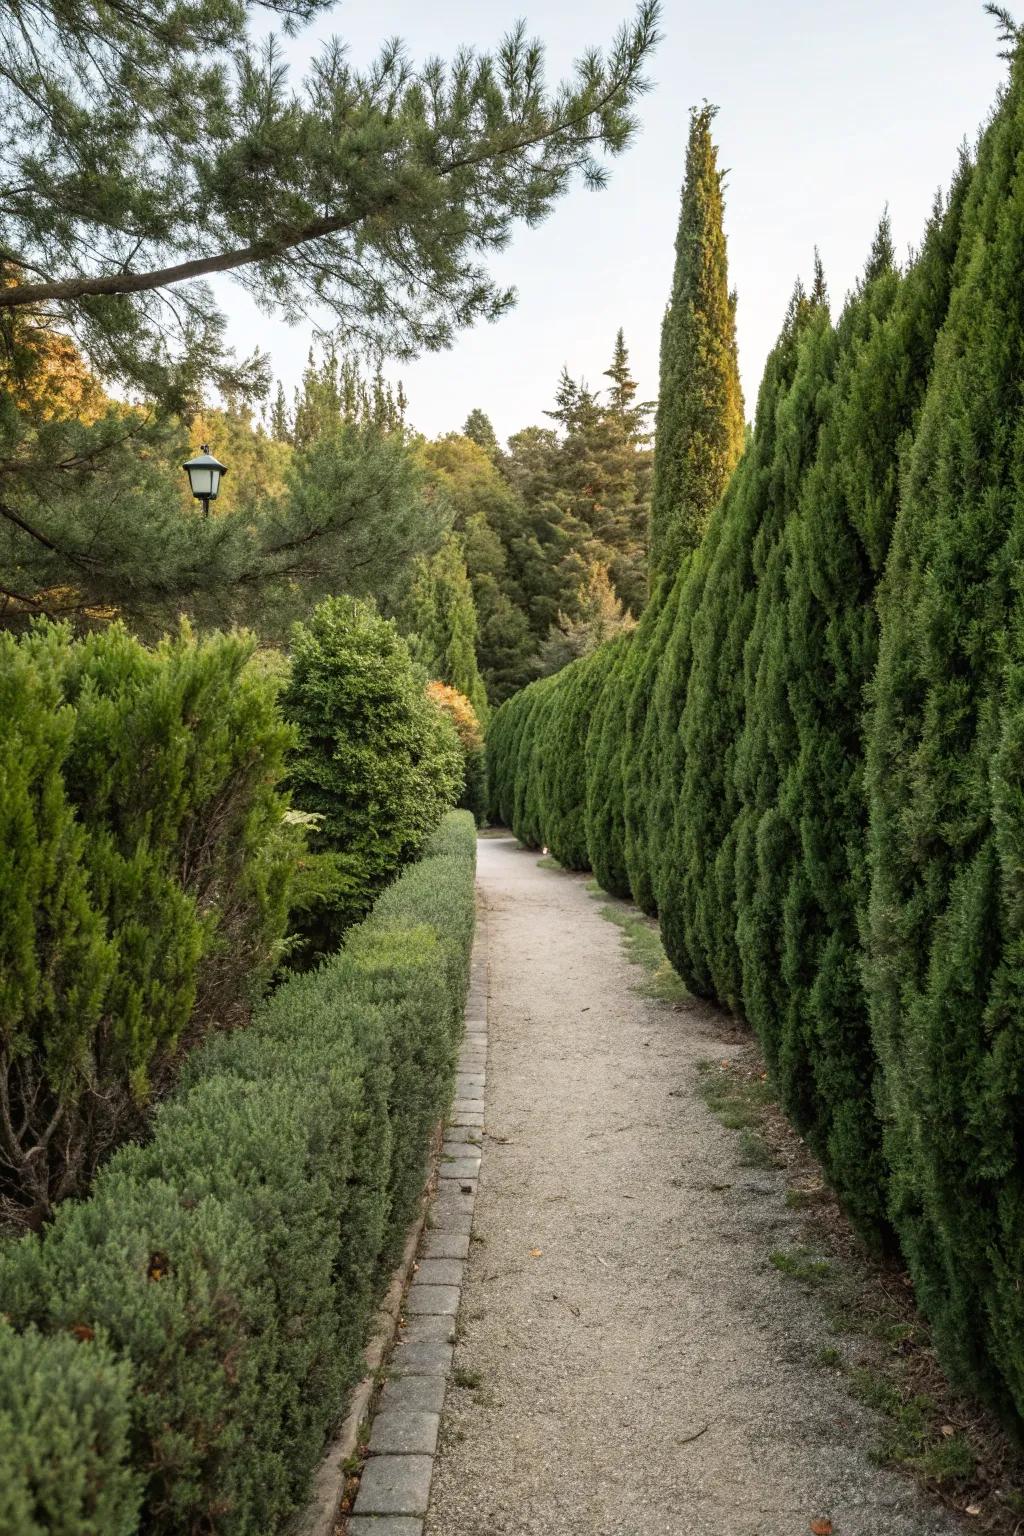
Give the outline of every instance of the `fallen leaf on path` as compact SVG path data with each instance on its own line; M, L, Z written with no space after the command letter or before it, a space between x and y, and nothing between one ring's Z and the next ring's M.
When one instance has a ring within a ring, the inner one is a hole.
M813 1536L832 1536L833 1528L831 1521L827 1519L817 1519L810 1522L810 1530Z
M543 1255L543 1250L540 1248L534 1248L530 1250L530 1256L534 1258L538 1258Z

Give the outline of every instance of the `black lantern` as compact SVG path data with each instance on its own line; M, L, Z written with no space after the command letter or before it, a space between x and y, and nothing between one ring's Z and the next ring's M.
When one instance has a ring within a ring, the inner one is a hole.
M202 444L202 453L185 462L182 466L188 474L192 493L194 497L203 503L204 515L208 515L210 502L218 496L221 477L227 472L226 467L209 453L209 444Z

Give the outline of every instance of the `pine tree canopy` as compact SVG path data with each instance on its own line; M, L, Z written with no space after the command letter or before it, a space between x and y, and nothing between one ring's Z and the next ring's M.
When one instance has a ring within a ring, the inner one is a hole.
M2 137L0 141L0 259L6 270L0 306L72 333L96 370L160 397L180 398L203 377L251 390L265 380L262 358L235 367L223 349L224 321L203 278L228 271L263 305L296 317L312 305L327 311L341 335L402 355L444 347L462 326L503 313L515 295L491 280L485 255L505 245L516 222L538 223L576 175L598 187L634 132L633 106L646 87L644 68L657 39L658 0L644 0L607 49L583 51L572 79L550 87L545 78L543 47L517 24L492 55L464 48L447 64L435 57L416 67L399 41L388 43L366 71L355 69L341 41L328 42L298 86L291 82L280 34L258 42L250 35L263 9L275 12L286 34L327 7L321 0L147 0L102 8L82 0L19 0L0 15Z

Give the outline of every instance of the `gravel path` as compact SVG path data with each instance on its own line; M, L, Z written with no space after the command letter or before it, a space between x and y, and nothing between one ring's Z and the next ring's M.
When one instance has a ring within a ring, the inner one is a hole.
M490 932L490 1030L485 1151L455 1360L457 1384L449 1388L426 1536L799 1536L816 1520L830 1520L836 1536L930 1536L960 1527L921 1499L908 1481L869 1462L874 1420L815 1359L831 1339L813 1300L773 1270L767 1255L796 1238L779 1175L741 1166L738 1136L719 1125L696 1094L697 1062L720 1053L721 1026L697 1003L678 1013L634 993L637 976L581 878L542 868L506 836L480 840L479 876Z

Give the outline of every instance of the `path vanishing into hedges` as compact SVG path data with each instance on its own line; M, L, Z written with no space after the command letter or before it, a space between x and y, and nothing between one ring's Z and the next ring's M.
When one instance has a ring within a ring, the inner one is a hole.
M582 878L542 867L510 837L483 837L479 846L479 887L488 912L490 1019L485 1151L455 1361L435 1471L427 1536L794 1536L828 1520L837 1536L920 1536L959 1529L902 1477L870 1463L874 1420L816 1360L832 1339L815 1303L777 1273L768 1257L797 1233L780 1174L742 1166L740 1138L716 1121L697 1094L698 1063L722 1054L722 1020L698 1002L677 1011L633 991L638 977Z

